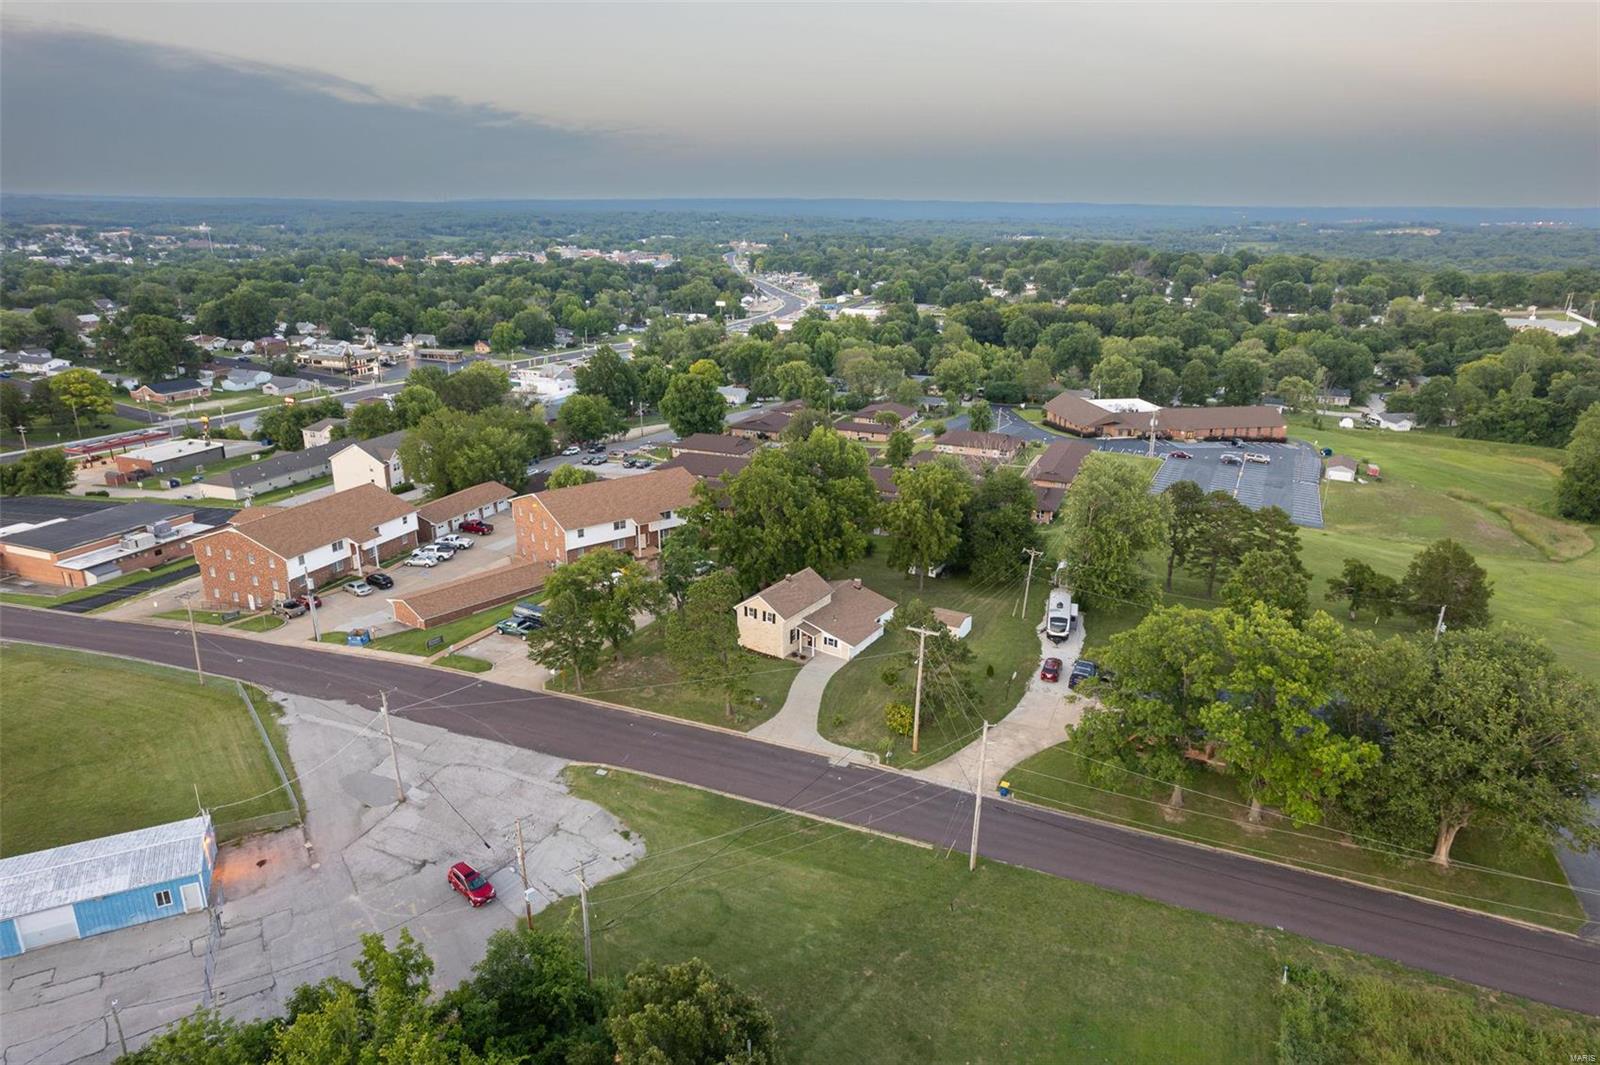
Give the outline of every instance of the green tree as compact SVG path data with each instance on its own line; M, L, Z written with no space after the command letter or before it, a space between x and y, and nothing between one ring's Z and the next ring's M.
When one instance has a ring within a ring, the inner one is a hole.
M1304 411L1313 409L1317 404L1317 388L1312 382L1302 377L1290 375L1279 379L1276 389L1277 393L1291 411Z
M916 598L898 608L891 623L902 635L912 628L926 629L934 633L923 642L921 719L924 723L944 717L970 713L977 700L977 690L970 671L976 655L968 642L957 638L939 622L927 604ZM905 634L906 651L892 657L882 675L907 705L914 703L918 638Z
M885 451L885 458L889 465L896 468L904 466L914 450L914 439L906 429L896 428L890 434Z
M961 551L957 558L967 567L974 583L986 584L1012 581L1021 576L1026 568L1026 550L1040 546L1039 526L1033 522L1034 490L1018 470L1001 467L989 471L982 477L965 508Z
M71 462L61 448L32 449L12 463L0 465L0 493L9 496L63 494L73 485L75 479Z
M632 363L623 359L610 345L601 345L595 353L573 372L579 393L604 398L616 410L623 413L632 411L640 399L641 384L637 370Z
M660 580L664 590L671 599L675 609L681 610L688 590L698 579L713 568L713 562L702 546L696 530L692 527L678 530L662 542L658 559Z
M1281 552L1256 549L1244 554L1219 593L1224 604L1238 612L1245 612L1253 603L1260 602L1281 610L1297 623L1303 621L1309 612L1309 575L1296 556Z
M1350 621L1355 621L1362 607L1371 607L1375 621L1392 616L1401 598L1400 584L1394 578L1379 573L1366 563L1355 558L1345 558L1340 574L1327 580L1329 601L1347 601Z
M995 417L989 402L980 399L972 403L968 409L968 416L969 428L976 432L987 432L992 431L995 425Z
M430 414L440 409L442 405L436 392L424 385L416 384L409 384L394 396L393 405L402 427L409 428L414 427Z
M616 649L634 632L634 613L649 605L650 595L645 583L653 584L638 563L612 548L599 548L554 569L545 582L544 624L527 635L530 658L553 671L569 674L573 688L581 693L584 675L598 667L608 642Z
M1213 388L1210 369L1204 360L1197 358L1187 361L1180 375L1179 392L1180 402L1186 405L1198 406L1204 405L1213 393Z
M1582 522L1600 522L1600 401L1590 405L1579 417L1567 446L1563 470L1556 489L1557 509L1563 517Z
M522 343L522 333L512 321L503 321L495 324L490 335L490 346L492 351L498 354L509 354L515 352Z
M806 405L793 413L779 435L779 439L786 444L790 444L807 440L815 429L820 426L827 426L831 424L828 416L824 411Z
M823 407L828 404L832 390L821 370L810 363L802 360L793 360L776 366L770 373L771 381L770 389L785 401L801 399L813 406Z
M942 394L950 398L952 404L961 398L971 394L983 377L984 367L981 357L971 351L955 351L941 358L933 370L934 379Z
M11 381L7 381L0 385L0 431L10 433L19 426L26 427L31 421L28 396L19 385Z
M623 425L620 416L607 400L600 396L579 394L570 396L562 403L556 417L556 425L563 438L570 442L585 443L603 440L622 431Z
M599 479L597 474L591 469L575 464L560 465L552 470L547 480L546 487L552 490L595 482Z
M446 407L469 413L475 413L501 404L510 393L509 372L503 367L489 361L479 361L458 372L450 374L433 387L440 400Z
M598 1060L606 1054L608 1041L603 1028L605 1005L603 991L588 982L583 964L567 936L554 932L542 932L520 927L495 931L489 938L483 958L473 966L471 977L442 998L441 1014L458 1016L464 1041L479 1052L536 1065L553 1065L580 1060Z
M660 403L660 408L673 432L681 438L696 433L720 433L724 426L726 403L715 380L703 374L683 373L673 377Z
M1164 493L1169 500L1169 512L1167 546L1168 550L1165 585L1167 591L1172 591L1174 567L1186 565L1194 552L1204 531L1209 505L1204 493L1197 483L1181 478L1168 487Z
M541 419L503 406L473 414L445 408L426 416L407 436L400 446L401 463L413 481L427 484L434 499L490 480L517 487L526 481L526 469L536 456L550 451L550 431Z
M1225 661L1224 646L1215 611L1174 606L1157 608L1131 630L1113 635L1101 660L1115 680L1099 683L1080 723L1069 732L1070 747L1084 756L1089 779L1107 787L1122 786L1128 773L1169 785L1169 806L1182 807L1184 789L1198 771L1188 752L1203 742L1200 713L1217 695L1219 674Z
M1486 625L1489 620L1488 602L1492 595L1492 587L1484 570L1464 547L1449 538L1435 541L1414 557L1402 582L1402 593L1409 602L1409 610L1420 617L1434 618L1443 607L1445 624L1451 628L1468 628Z
M1385 756L1381 765L1343 803L1360 824L1407 845L1432 845L1434 863L1446 866L1460 830L1491 822L1497 831L1543 848L1557 830L1568 834L1568 844L1584 850L1600 844L1600 827L1594 823L1589 803L1600 779L1600 692L1562 666L1544 643L1516 630L1504 628L1447 633L1439 639L1364 641L1351 661L1345 697L1386 728Z
M1061 518L1065 583L1082 603L1098 609L1116 604L1149 602L1155 591L1141 561L1145 553L1164 544L1167 533L1167 500L1148 494L1150 474L1139 465L1111 453L1098 452L1086 456L1063 504Z
M1208 494L1198 517L1198 525L1187 550L1187 556L1194 568L1205 574L1207 598L1213 595L1219 577L1224 577L1251 547L1248 534L1255 520L1249 509L1226 492L1217 491Z
M702 961L697 958L678 964L643 963L628 974L615 1000L605 1026L614 1041L618 1065L657 1065L724 1062L740 1065L773 1065L781 1059L775 1020L760 1002L719 977Z
M867 534L877 519L877 490L867 471L866 449L828 428L817 428L808 440L758 451L748 466L725 480L722 490L701 483L693 517L720 561L737 571L743 590L750 592L809 566L827 573L861 557L867 548Z
M111 384L92 370L84 368L74 368L62 372L51 379L51 392L55 401L71 412L75 426L81 434L81 419L88 418L95 423L112 413L114 407Z
M680 676L697 689L723 697L725 716L733 720L735 704L747 703L753 694L743 672L733 667L739 651L736 606L743 598L737 577L732 571L724 570L703 577L689 585L683 597L681 609L666 622L666 647L669 659Z
M360 440L373 438L404 428L403 418L385 402L373 402L360 404L350 413L345 425L345 436Z
M1120 354L1107 354L1095 365L1090 376L1090 383L1099 395L1109 398L1137 397L1144 374L1142 368L1127 356Z
M1219 618L1226 659L1213 700L1199 712L1207 737L1221 744L1223 757L1250 801L1249 821L1260 822L1263 803L1277 805L1296 822L1313 823L1320 819L1324 805L1380 757L1377 745L1335 733L1316 713L1330 701L1343 631L1337 622L1320 612L1298 628L1286 615L1260 602L1243 611L1223 611Z
M949 560L961 542L964 508L972 493L971 483L964 471L950 464L935 462L896 471L893 476L899 494L884 507L884 524L893 536L889 549L889 563L895 567L915 567L920 590L923 586L928 570Z

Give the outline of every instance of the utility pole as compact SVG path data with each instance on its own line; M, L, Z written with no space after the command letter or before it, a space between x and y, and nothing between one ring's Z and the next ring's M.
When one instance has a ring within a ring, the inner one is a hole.
M1027 575L1021 605L1022 616L1026 618L1026 607L1031 587L1031 579L1037 557L1044 553L1040 549L1025 548L1024 552L1029 558Z
M912 749L913 753L918 753L920 740L920 707L923 683L923 672L926 637L936 635L935 630L913 627L909 627L907 631L917 633L919 640L919 646L917 660L917 669L914 694Z
M1446 629L1445 620L1446 606L1441 605L1434 631L1434 642L1437 643L1439 637Z
M520 816L516 821L516 833L518 864L523 891L523 895L525 906L525 918L527 929L532 930L532 919L531 904L528 900L527 895L529 887L526 868L524 842L522 828L522 820Z
M195 665L198 681L202 686L205 681L198 644L197 631L193 615L192 602L191 598L185 597L185 607L187 612L195 661Z
M969 854L969 872L975 870L978 845L981 809L985 786L984 782L986 767L987 738L990 725L986 720L983 725L980 747L980 758L977 779L975 785L975 802Z
M317 599L315 588L308 578L306 582L307 589L306 598L315 640L321 643L321 634L318 620L316 603Z
M19 424L15 427L22 440L23 449L26 453L29 450L26 438L27 426Z
M1147 457L1151 458L1155 458L1156 429L1158 416L1158 412L1152 412L1150 423L1150 431Z
M124 1057L129 1053L118 1010L118 1000L114 999L110 1003L110 1008L116 1029L121 1053Z
M392 734L387 702L387 691L380 691L380 701L382 717L395 772L395 778L397 793L397 801L400 805L405 803L406 797L399 766L397 749Z
M592 984L593 974L592 946L588 886L583 875L581 865L576 877L580 888L580 900L586 972L587 981Z

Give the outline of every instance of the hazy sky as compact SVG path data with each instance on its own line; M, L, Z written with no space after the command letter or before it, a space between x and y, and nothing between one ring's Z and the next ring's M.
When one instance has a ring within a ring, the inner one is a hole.
M1600 201L1600 4L968 4L962 5L702 4L6 3L0 30L0 188L16 192L389 198L632 196L825 196L1227 204L1593 205Z

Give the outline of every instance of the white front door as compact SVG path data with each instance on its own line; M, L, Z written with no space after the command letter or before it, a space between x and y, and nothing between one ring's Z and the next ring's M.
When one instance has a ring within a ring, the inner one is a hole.
M68 905L17 917L14 923L23 951L79 938L79 932L73 907Z
M193 912L204 908L204 901L200 884L191 882L181 885L181 896L185 913Z

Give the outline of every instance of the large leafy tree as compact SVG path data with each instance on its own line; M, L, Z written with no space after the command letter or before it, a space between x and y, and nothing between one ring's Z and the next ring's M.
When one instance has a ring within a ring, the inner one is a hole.
M964 509L973 492L971 483L964 470L951 464L935 462L896 471L893 475L899 494L884 507L884 524L893 536L889 549L889 563L896 567L913 567L917 570L919 590L923 586L928 569L948 561L960 545Z
M995 415L987 400L977 400L968 407L968 420L969 428L976 432L987 432L993 430L995 423Z
M1085 757L1088 776L1109 786L1121 785L1128 773L1170 786L1169 805L1181 807L1184 788L1198 770L1188 753L1204 743L1200 712L1216 698L1219 674L1226 658L1217 612L1175 606L1155 609L1134 629L1113 636L1102 658L1114 681L1097 684L1098 703L1091 703L1068 739L1072 749Z
M1216 491L1206 495L1186 550L1186 557L1192 567L1206 576L1206 596L1213 596L1219 576L1224 578L1250 548L1249 531L1255 519L1248 508L1225 492Z
M1245 553L1220 591L1222 602L1237 611L1243 611L1253 603L1260 602L1281 610L1297 623L1304 620L1309 611L1309 575L1295 555L1277 551L1255 549Z
M71 462L61 447L30 450L11 463L0 465L0 495L33 495L65 493L73 484L74 476Z
M556 417L557 427L565 439L571 442L590 442L603 440L621 431L623 422L617 412L605 398L595 395L578 394L568 397L561 405Z
M914 450L914 440L910 433L902 428L895 428L890 434L885 451L885 458L889 466L898 468L904 466Z
M673 377L660 403L661 410L673 432L682 437L697 433L720 433L725 423L726 401L718 389L718 382L706 374L682 373Z
M640 398L640 381L638 372L632 363L623 359L610 345L602 345L586 362L576 368L573 375L580 393L601 397L619 412L631 411Z
M1421 617L1437 617L1443 607L1445 625L1454 628L1467 628L1485 625L1489 620L1488 602L1493 592L1486 572L1460 543L1448 538L1436 541L1425 548L1413 559L1402 582L1403 594L1409 601L1411 611Z
M681 610L689 588L702 576L713 567L713 562L701 543L697 528L689 526L676 531L662 542L658 562L659 578L675 609Z
M1364 640L1350 658L1344 696L1386 738L1383 764L1346 797L1344 805L1363 826L1408 845L1431 846L1433 862L1447 866L1458 832L1473 825L1490 825L1517 838L1543 843L1558 829L1579 849L1600 845L1600 827L1593 822L1590 801L1600 786L1600 691L1559 664L1544 643L1508 627L1448 632L1437 640Z
M891 624L896 631L903 634L907 650L894 656L883 672L883 677L910 708L914 700L918 637L906 631L912 628L928 629L935 634L922 641L923 655L921 717L923 722L954 715L971 715L977 700L977 690L970 671L976 655L968 642L957 638L939 622L927 604L915 598L895 611Z
M1079 600L1095 609L1121 603L1145 603L1155 592L1142 560L1144 553L1163 544L1167 534L1167 500L1148 493L1150 475L1142 466L1112 453L1088 454L1067 493L1060 520L1063 528L1065 581Z
M493 407L474 415L451 409L441 409L425 417L407 436L400 448L401 461L411 480L429 485L431 495L435 498L491 480L518 487L526 480L527 465L536 457L550 450L550 430L541 418L507 407Z
M598 476L593 470L580 465L570 464L558 466L550 472L546 485L546 489L557 489L591 483L599 480Z
M1400 584L1393 578L1378 572L1366 562L1352 558L1346 558L1339 575L1327 579L1329 600L1347 602L1350 621L1355 621L1360 610L1364 607L1371 608L1375 621L1392 616L1401 599Z
M1164 493L1170 501L1167 544L1168 550L1165 584L1167 591L1172 591L1174 567L1186 565L1200 542L1208 513L1208 505L1205 493L1196 483L1185 479L1180 479L1167 488Z
M747 702L752 694L743 672L736 669L734 663L739 652L736 607L743 597L737 577L732 571L724 570L703 577L689 585L684 595L681 609L666 620L666 646L669 659L681 677L699 690L722 696L725 715L732 721L736 704Z
M1225 656L1216 695L1198 714L1209 738L1221 745L1223 759L1250 801L1249 820L1259 822L1264 803L1279 807L1297 822L1318 822L1326 803L1379 758L1377 745L1334 732L1318 712L1330 703L1343 630L1335 620L1320 612L1298 628L1285 613L1258 602L1243 611L1221 611L1218 620Z
M342 404L336 398L316 402L274 406L259 415L257 433L280 450L301 450L305 445L300 431L306 426L323 418L341 418L345 416Z
M567 674L575 691L582 691L584 676L600 666L608 639L621 635L625 625L631 634L632 616L620 617L612 575L632 563L628 557L608 547L587 553L553 570L545 583L543 625L527 634L529 657L554 672Z
M734 988L698 959L671 965L643 963L627 975L605 1025L614 1042L618 1065L662 1065L666 1063L727 1062L742 1065L771 1065L781 1059L776 1022L759 1000Z
M1563 471L1556 490L1557 507L1562 516L1578 521L1600 523L1600 401L1589 406L1579 417L1567 446Z
M465 1043L481 1052L535 1065L556 1065L575 1060L599 1060L594 1051L604 1051L607 1038L603 1029L605 1006L603 991L588 982L581 959L576 954L568 937L557 933L536 931L520 927L493 932L482 958L473 967L472 976L442 998L441 1011L444 1016L456 1015Z
M511 388L509 372L503 367L489 361L479 361L458 372L449 374L435 381L419 381L432 387L443 404L453 409L470 413L478 412L500 404L509 396ZM417 380L414 372L410 379Z
M51 380L51 392L56 402L70 411L75 427L81 427L82 420L87 419L96 424L114 411L111 385L97 373L86 368L74 368L62 372Z
M699 484L693 518L722 563L738 572L742 590L750 592L809 566L827 573L861 557L867 548L867 533L875 524L878 508L876 487L867 471L867 453L859 443L847 440L831 429L819 426L808 439L782 448L761 449L745 469L727 479L722 490Z
M1000 467L988 471L979 482L965 508L961 550L958 558L966 566L975 582L982 584L1009 581L1021 576L1027 567L1027 549L1039 547L1040 532L1032 517L1035 500L1033 488L1017 470Z

